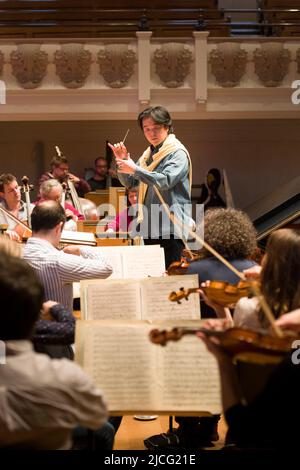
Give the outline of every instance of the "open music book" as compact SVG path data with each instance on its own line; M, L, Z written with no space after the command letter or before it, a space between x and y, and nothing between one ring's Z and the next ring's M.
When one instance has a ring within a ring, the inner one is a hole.
M113 268L113 272L109 279L137 279L149 277L149 276L154 277L162 276L165 271L165 267L164 250L158 245L153 245L149 246L125 246L97 247L110 262ZM73 298L80 297L80 283L73 283Z
M215 358L209 353L201 340L195 336L184 336L179 342L169 342L165 348L151 343L148 337L150 330L154 328L167 329L177 326L201 326L201 321L185 322L168 322L151 324L143 322L104 321L78 321L76 325L76 362L80 364L86 372L103 391L107 401L110 413L116 414L147 413L184 414L188 415L193 414L199 415L203 412L220 413L221 409L219 373Z
M80 282L81 302L81 306L82 318L86 320L115 319L138 320L148 320L191 319L200 320L200 309L199 294L189 296L188 300L183 299L180 304L169 301L169 294L173 291L178 291L181 287L190 288L198 287L198 275L188 275L182 276L151 277L138 280L133 279L119 280L114 279L96 280L86 280Z
M136 246L125 246L101 247L102 252L109 260L113 268L113 272L109 279L129 279L127 278L135 279L144 278L149 276L154 277L163 275L165 271L165 265L164 250L159 245L145 246Z

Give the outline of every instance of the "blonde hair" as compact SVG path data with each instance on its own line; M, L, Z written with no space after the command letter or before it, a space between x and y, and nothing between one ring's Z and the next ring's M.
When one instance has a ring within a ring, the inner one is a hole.
M10 239L6 236L4 235L0 235L0 253L4 253L8 255L20 258L22 253L22 249L20 244Z

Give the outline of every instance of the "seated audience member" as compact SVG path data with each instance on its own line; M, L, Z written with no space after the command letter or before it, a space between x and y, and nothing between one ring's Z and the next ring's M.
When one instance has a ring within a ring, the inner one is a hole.
M86 428L95 429L95 448L107 450L113 449L114 429L107 421L107 409L101 392L79 366L65 359L51 360L47 355L34 353L30 340L42 306L43 289L34 272L23 260L2 253L0 259L0 291L3 311L9 312L9 315L4 315L1 321L0 338L5 344L5 364L0 369L0 446L6 448L31 449L69 449L72 445L72 432L77 426L81 430L76 433L88 432Z
M103 157L99 157L95 159L95 172L92 178L88 179L88 183L90 186L92 191L100 190L102 189L106 189L110 187L121 187L122 185L118 179L118 178L112 176L116 176L116 173L109 169L107 160Z
M299 352L293 350L276 366L260 392L251 402L247 402L243 394L237 370L230 356L220 343L220 339L216 336L207 336L203 333L198 333L199 337L204 341L209 351L216 356L219 366L223 408L228 426L229 441L233 442L240 448L249 448L254 449L265 448L277 450L297 448L299 441L299 427L300 413L298 404L299 400L300 375L299 362ZM300 308L296 310L282 315L276 320L276 324L282 328L300 333Z
M64 210L61 205L54 201L45 201L35 206L31 216L32 229L33 233L25 246L23 255L25 260L32 266L38 275L44 287L45 293L45 301L50 300L56 301L62 304L68 311L72 311L73 307L73 290L72 283L85 279L104 278L109 277L112 272L112 268L108 261L101 253L101 248L84 246L66 246L63 251L57 250L65 220L65 215Z
M59 181L55 179L50 179L43 182L40 187L40 196L39 203L46 200L52 200L57 202L61 204L63 192L63 188ZM77 230L77 224L76 224L78 220L84 220L84 218L72 204L65 200L64 205L66 220L64 227L65 230Z
M138 189L135 187L126 189L127 203L127 207L115 217L115 219L108 223L106 231L111 232L125 232L129 231L130 225L134 219L134 216L137 215L137 209L136 209L138 194Z
M74 185L79 197L83 197L85 194L91 190L90 185L84 179L80 178L69 172L69 166L67 158L63 156L54 156L50 163L50 172L46 172L43 174L41 176L38 183L39 188L44 181L51 179L57 179L60 183L65 182L69 179ZM40 192L39 197L40 199Z
M19 185L15 176L11 174L2 174L0 177L0 194L1 200L0 205L5 209L11 214L22 222L27 222L28 219L27 208L26 204L21 200L21 194ZM5 232L12 240L22 241L22 235L24 231L24 228L16 223L16 221L11 218L6 214L0 210L0 224L7 224L9 229ZM34 205L31 205L31 209L33 209Z

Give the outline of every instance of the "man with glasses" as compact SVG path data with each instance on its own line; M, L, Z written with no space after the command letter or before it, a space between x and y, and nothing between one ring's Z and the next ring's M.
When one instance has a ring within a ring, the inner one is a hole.
M60 183L64 182L68 179L74 183L78 196L83 197L85 193L89 192L91 190L90 186L84 179L80 178L69 172L69 166L67 158L63 156L54 156L50 163L50 172L46 172L42 174L39 180L38 186L40 187L43 182L52 179L57 179ZM40 199L40 193L39 196Z
M139 185L139 194L138 201L139 205L138 222L139 234L143 236L145 244L159 244L164 248L166 267L176 260L180 260L183 245L182 238L186 239L188 235L187 226L192 226L193 222L191 218L191 185L192 169L190 157L188 151L173 133L172 119L168 111L160 106L147 108L138 115L138 122L146 139L150 144L136 164L131 158L122 141L114 145L108 144L115 154L118 171L118 177L124 186L130 187ZM179 227L172 225L156 191L158 190L167 206L183 226Z

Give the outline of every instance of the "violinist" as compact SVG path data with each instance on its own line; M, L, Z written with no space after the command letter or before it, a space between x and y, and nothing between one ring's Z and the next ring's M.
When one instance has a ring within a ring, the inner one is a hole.
M241 271L247 268L254 266L254 262L248 259L254 251L256 247L256 235L255 230L250 220L246 214L240 211L233 209L216 208L205 211L204 222L204 229L205 241L213 248L225 257L237 269ZM213 441L218 440L218 433L217 429L220 416L216 415L210 417L182 417L176 416L175 419L179 426L176 431L176 436L168 432L167 437L170 441L174 441L174 436L178 441L180 446L186 448L198 448L202 446L208 447L213 445ZM213 257L210 253L203 249L199 260L191 262L185 274L197 274L199 278L199 286L202 281L211 280L215 280L226 281L235 285L240 279L217 259ZM213 308L205 304L201 306L201 314L202 318L207 318L216 316ZM150 437L147 441L155 445L164 445L164 434L159 435ZM222 309L222 313L231 319L230 311L226 309Z
M9 213L20 221L24 222L28 220L27 208L25 203L21 199L21 192L16 178L13 174L5 173L0 176L0 197L2 198L0 205ZM22 235L19 229L18 223L6 214L0 210L0 224L8 224L8 229L6 233L12 240L21 241L22 239ZM33 209L34 205L31 205L31 209Z
M50 165L50 172L46 172L40 176L38 186L39 184L39 188L43 182L50 179L57 179L60 183L65 182L69 179L74 183L77 192L80 197L83 197L85 193L89 192L91 190L90 186L84 179L80 178L69 172L69 166L68 161L66 157L62 155L57 155L52 158Z
M51 200L60 203L62 202L63 188L59 181L55 179L50 179L43 182L40 187L40 200L37 202L41 202L47 200ZM64 206L66 218L64 229L67 230L77 230L77 221L84 219L83 215L78 212L69 202L65 201Z
M295 360L295 352L285 358L273 371L263 388L253 401L246 401L242 391L237 371L230 356L221 345L218 336L206 336L203 332L197 334L205 343L208 349L217 358L220 373L223 408L228 426L227 443L233 443L240 448L262 448L279 450L298 448L300 435L299 428L300 417L299 398L300 374L299 361ZM278 326L300 333L300 308L296 310L282 315L276 322ZM298 353L296 359L300 357Z
M296 309L300 307L300 236L297 231L290 229L281 229L272 233L269 238L266 248L266 253L263 259L262 268L260 276L262 294L273 313L275 318L279 318L283 314ZM243 328L249 328L254 330L261 329L269 329L269 325L262 311L257 297L250 298L241 298L236 305L233 316L234 325ZM216 310L218 317L225 317L226 313L224 308L213 303L206 298L206 301Z
M109 277L112 272L112 268L109 262L101 253L101 249L97 247L79 246L77 245L65 247L63 251L56 250L59 245L62 231L65 221L65 212L61 205L54 201L43 201L34 207L31 218L33 235L28 241L24 249L23 256L34 269L37 273L44 286L45 292L45 300L53 300L59 302L71 312L73 308L73 292L72 283L87 279L93 279L97 278L102 279Z
M205 241L231 263L237 269L241 272L247 269L257 266L255 262L250 259L256 248L256 233L253 225L248 216L242 211L230 208L216 208L206 211L204 218L204 233ZM211 280L228 282L231 284L237 284L240 279L231 271L218 259L214 257L206 250L202 248L199 260L191 262L185 274L197 274L199 278L199 286L204 281ZM205 305L201 305L201 317L206 318L215 317L215 311Z

